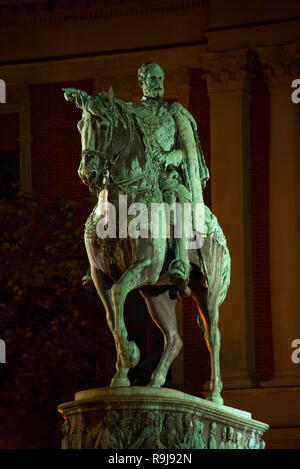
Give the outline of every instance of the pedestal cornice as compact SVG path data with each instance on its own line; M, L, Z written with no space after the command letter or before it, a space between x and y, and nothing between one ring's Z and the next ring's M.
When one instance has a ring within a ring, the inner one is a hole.
M78 21L98 19L110 17L144 15L154 13L160 14L161 12L183 10L198 10L206 17L208 10L208 0L166 0L163 3L157 0L151 0L147 2L140 2L136 0L116 0L113 2L108 2L104 0L95 0L91 2L88 0L73 0L71 9L68 3L55 0L48 2L28 0L25 4L12 1L10 5L0 5L0 27L11 27L29 25L40 23L64 23L72 21Z
M253 449L264 448L263 434L268 428L267 424L252 419L250 413L211 402L176 390L164 388L134 387L122 387L118 388L103 388L81 391L75 394L75 400L58 405L58 409L64 418L62 448L67 449L205 449Z

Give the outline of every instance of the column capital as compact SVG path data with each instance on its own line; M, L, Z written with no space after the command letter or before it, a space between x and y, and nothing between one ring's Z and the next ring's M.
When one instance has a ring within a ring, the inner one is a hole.
M207 82L208 92L211 93L226 91L246 90L248 83L247 77L248 73L247 68L247 49L242 49L229 52L205 53L200 55L200 65L204 72L203 76Z
M270 87L285 86L290 86L293 79L296 78L300 71L300 42L287 44L287 45L267 47L260 47L256 48L259 58L260 63L265 67L264 73Z

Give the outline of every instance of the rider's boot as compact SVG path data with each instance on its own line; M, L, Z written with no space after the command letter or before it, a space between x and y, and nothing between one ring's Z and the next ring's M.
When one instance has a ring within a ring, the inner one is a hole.
M170 280L172 284L176 285L182 291L185 296L188 296L192 293L188 285L189 284L189 280L190 264L186 247L186 240L184 236L179 238L175 238L175 259L170 263L168 271L170 276Z

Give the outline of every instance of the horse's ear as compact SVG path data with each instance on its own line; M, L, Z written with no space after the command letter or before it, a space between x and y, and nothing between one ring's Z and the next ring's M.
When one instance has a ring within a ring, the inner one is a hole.
M109 103L111 107L113 106L114 102L114 92L112 86L110 86L107 94Z

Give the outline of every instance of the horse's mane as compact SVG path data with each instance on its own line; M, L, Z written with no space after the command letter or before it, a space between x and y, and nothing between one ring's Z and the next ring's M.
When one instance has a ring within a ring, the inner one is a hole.
M128 103L118 99L114 99L116 103L119 108L121 118L126 122L126 126L133 132L135 127L140 136L147 156L151 154L151 149L150 144L147 137L140 119L137 113L135 112L133 107Z
M86 106L86 110L90 112L95 116L101 118L106 123L110 130L107 134L107 138L111 140L114 127L118 127L120 123L129 133L129 137L128 148L130 148L134 140L135 134L135 129L139 134L145 150L146 156L151 154L150 148L151 148L139 118L133 107L128 103L117 98L113 98L113 104L111 103L107 92L103 91L95 96L90 97Z

